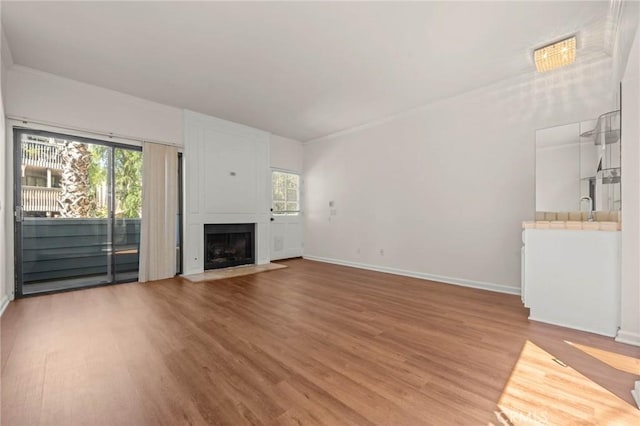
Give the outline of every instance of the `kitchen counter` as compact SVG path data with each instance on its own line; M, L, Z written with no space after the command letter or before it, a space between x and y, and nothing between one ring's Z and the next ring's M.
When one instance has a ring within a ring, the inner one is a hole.
M621 231L621 223L612 221L569 221L557 220L553 221L540 220L536 221L528 221L522 222L522 229L544 229L567 230L577 230L600 231Z

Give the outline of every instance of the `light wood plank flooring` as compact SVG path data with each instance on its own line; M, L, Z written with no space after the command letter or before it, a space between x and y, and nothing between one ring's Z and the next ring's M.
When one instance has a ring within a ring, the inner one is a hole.
M639 348L616 343L612 339L529 321L519 297L297 259L285 262L288 268L254 275L201 283L175 279L143 284L127 284L24 299L12 303L2 318L2 425L127 425L282 424L375 425L522 424L640 424L640 415L629 392L638 376Z

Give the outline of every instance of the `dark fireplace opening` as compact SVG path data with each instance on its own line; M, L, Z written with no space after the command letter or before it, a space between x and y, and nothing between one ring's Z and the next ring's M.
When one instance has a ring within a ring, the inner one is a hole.
M204 229L204 269L216 269L247 264L255 264L255 224L250 224L205 224Z

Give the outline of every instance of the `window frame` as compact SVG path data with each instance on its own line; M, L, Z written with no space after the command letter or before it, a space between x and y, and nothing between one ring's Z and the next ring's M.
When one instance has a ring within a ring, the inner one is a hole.
M301 203L301 193L302 176L299 172L283 169L271 168L271 211L274 216L298 216L302 214ZM287 175L292 175L297 177L297 188L296 186L297 193L296 200L289 200L287 196L286 180L285 179L284 200L276 200L274 196L274 178L276 173ZM287 210L286 207L288 203L293 203L293 202L297 203L297 210ZM285 210L276 210L275 206L276 202L280 203L284 203Z

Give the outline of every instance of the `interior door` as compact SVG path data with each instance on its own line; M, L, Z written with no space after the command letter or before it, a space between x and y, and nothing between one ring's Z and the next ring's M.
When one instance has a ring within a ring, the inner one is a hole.
M270 254L271 260L287 259L302 256L303 252L301 209L301 178L299 174L275 169L272 172L272 206L271 229L271 250Z

